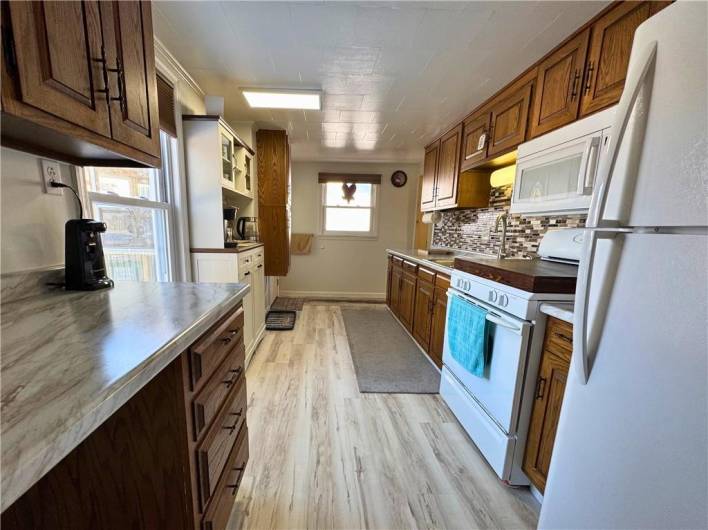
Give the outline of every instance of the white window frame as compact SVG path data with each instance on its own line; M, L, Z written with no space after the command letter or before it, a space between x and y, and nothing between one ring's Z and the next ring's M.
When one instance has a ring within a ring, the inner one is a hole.
M161 136L161 169L149 169L157 173L157 193L161 200L157 201L96 192L88 190L86 186L86 177L94 171L93 167L83 167L77 168L77 178L83 203L87 205L85 216L96 217L95 202L120 206L132 206L165 211L165 232L167 255L167 281L171 282L180 276L177 257L179 251L175 235L177 231L177 220L173 176L173 171L177 168L176 149L172 141L172 137L161 131L161 135L165 135L167 141L163 141Z
M321 238L336 239L340 238L373 239L378 239L378 206L379 184L371 184L372 188L372 203L370 207L352 206L329 206L330 208L353 209L370 209L370 230L366 232L360 231L346 231L326 230L326 187L327 183L320 183L320 198L319 219L318 223L319 227L318 234Z

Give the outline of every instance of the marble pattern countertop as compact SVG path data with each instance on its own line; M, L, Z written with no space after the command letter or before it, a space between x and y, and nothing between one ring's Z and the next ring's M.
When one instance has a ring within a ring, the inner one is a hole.
M572 303L567 304L561 303L549 303L548 302L540 304L540 311L544 313L569 323L573 324L574 309Z
M0 364L2 417L0 425L2 478L2 511L10 505L219 319L238 304L248 291L248 286L240 284L146 283L117 282L113 289L93 292L74 292L56 291L1 304L2 359Z

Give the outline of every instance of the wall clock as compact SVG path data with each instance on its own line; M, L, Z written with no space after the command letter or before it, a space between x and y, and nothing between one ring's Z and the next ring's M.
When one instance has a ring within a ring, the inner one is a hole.
M407 175L403 170L398 170L393 172L391 176L391 181L392 185L399 188L404 186L407 181Z

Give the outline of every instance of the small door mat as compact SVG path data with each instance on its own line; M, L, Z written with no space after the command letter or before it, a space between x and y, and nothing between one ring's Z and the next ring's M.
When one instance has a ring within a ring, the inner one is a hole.
M297 314L297 312L293 310L270 310L266 316L266 330L291 330L294 328Z
M294 310L299 311L303 310L303 306L305 301L304 298L295 298L277 297L271 306L273 310Z

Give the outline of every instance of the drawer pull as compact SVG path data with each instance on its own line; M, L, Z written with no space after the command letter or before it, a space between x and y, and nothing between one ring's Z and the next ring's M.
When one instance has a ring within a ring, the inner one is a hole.
M242 369L241 367L238 368L229 370L229 373L231 373L235 374L232 378L224 381L223 380L223 384L225 384L227 388L230 388L238 379L241 373Z
M568 337L568 336L558 332L554 332L551 334L557 338L567 343L572 345L572 338Z
M236 416L236 419L232 426L224 426L223 428L229 431L229 435L233 434L236 428L239 423L239 419L243 412L243 408L242 408L236 413L230 413L230 415Z
M239 472L239 476L235 484L227 484L227 487L232 489L232 493L231 491L232 496L236 494L240 486L240 484L244 475L245 463L240 466L242 467L237 467L233 468L233 471L237 471Z
M221 338L221 342L225 345L230 343L232 340L232 338L230 337L223 337L225 338Z

